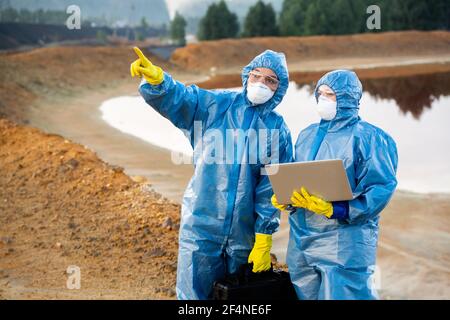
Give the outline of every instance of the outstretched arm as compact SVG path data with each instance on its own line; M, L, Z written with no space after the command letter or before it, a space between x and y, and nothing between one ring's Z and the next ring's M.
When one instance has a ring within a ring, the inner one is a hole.
M139 58L131 64L130 71L132 76L144 77L139 89L140 93L148 104L163 116L171 121L178 128L191 131L195 120L206 121L208 117L210 107L216 105L213 103L216 96L206 90L199 89L196 85L187 86L173 79L169 74L164 72L161 68L154 65L151 62L136 46L134 49Z
M197 120L201 121L207 118L208 111L203 104L199 102L199 88L196 86L187 86L177 81L173 80L169 74L164 73L164 79L162 83L158 85L152 85L146 82L142 83L139 89L140 93L146 102L148 104L159 113L173 123L178 128L191 131L194 121Z

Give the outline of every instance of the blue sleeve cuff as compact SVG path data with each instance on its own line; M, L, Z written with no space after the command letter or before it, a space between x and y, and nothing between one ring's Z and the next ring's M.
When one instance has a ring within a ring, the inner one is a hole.
M289 211L287 212L291 213L295 212L297 208L296 208L290 204L288 206L287 204L286 211Z
M349 216L349 205L348 201L334 201L336 202L332 202L333 208L333 215L329 218L332 219L347 219Z

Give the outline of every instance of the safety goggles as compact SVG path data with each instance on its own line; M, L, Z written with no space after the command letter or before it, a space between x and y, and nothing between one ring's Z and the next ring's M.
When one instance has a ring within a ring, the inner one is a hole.
M279 83L278 79L272 76L268 76L263 74L263 73L254 70L250 72L249 73L249 81L253 83L257 82L261 82L265 84L271 89L274 91L278 88Z
M317 92L319 96L323 96L329 99L336 101L336 96L334 92L331 88L326 85L322 85L318 88L318 92Z

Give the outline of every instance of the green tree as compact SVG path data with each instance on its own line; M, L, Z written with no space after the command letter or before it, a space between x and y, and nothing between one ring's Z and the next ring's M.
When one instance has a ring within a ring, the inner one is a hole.
M141 31L135 29L135 31L134 29L135 40L140 41L144 41L146 37L145 38L145 33Z
M19 14L16 9L11 8L7 8L1 11L1 21L4 22L17 22L19 18Z
M389 7L388 20L389 22L388 27L392 30L409 30L413 29L420 30L447 29L449 28L450 4L448 1L423 1L401 0L391 0Z
M174 41L176 43L184 46L186 43L185 34L186 22L182 15L180 15L177 11L175 15L175 16L171 23L170 30L171 37Z
M214 3L209 6L205 15L200 22L198 34L198 38L201 40L211 40L229 38L233 38L237 36L239 29L239 25L237 15L229 11L229 10L225 2L222 0L218 3Z
M107 43L107 34L102 30L98 30L96 33L96 40L104 44Z
M330 29L327 23L327 13L329 8L322 6L324 1L312 1L309 5L306 11L306 15L304 23L304 34L309 35L323 35L330 34Z
M27 9L21 9L19 12L19 21L22 22L27 23L31 23L35 22L33 20L32 13Z
M420 1L404 0L379 0L375 1L365 0L360 0L367 6L371 4L378 5L381 9L381 31L400 30L437 30L435 29L449 30L450 26L450 2L446 0ZM364 24L361 32L367 31Z
M45 24L45 11L42 9L40 9L34 12L34 14L36 23L41 24Z
M367 19L369 18L369 14L367 14L367 9L369 6L374 4L379 6L384 13L384 7L385 0L380 0L376 1L372 0L357 0L355 1L348 1L352 16L354 21L353 20L354 33L362 33L372 31L367 29ZM386 18L383 13L381 16L383 24L383 18Z
M145 29L146 30L149 26L149 25L145 17L142 17L140 23L141 28Z
M327 17L326 21L328 32L328 34L340 35L345 34L351 34L359 32L359 19L356 15L364 16L365 11L355 13L351 4L352 0L336 0L334 1L326 1L325 5L329 8ZM355 3L362 1L353 1Z
M270 36L274 36L278 35L278 31L276 23L276 15L274 10L271 4L265 4L260 0L254 5L250 8L245 19L244 26L243 36L246 37Z
M389 6L388 19L386 27L390 30L403 30L408 29L410 24L410 20L407 14L405 14L405 11L408 10L408 5L406 1L402 1L392 0Z
M305 34L304 25L306 15L306 11L308 7L310 1L306 0L284 0L281 11L280 15L279 24L279 30L281 35L286 36L303 35Z
M63 11L52 10L48 10L44 12L44 23L47 24L57 25L64 24L67 18L67 14Z
M429 15L432 19L432 29L450 30L450 2L447 0L436 0L429 3L429 9L430 15Z

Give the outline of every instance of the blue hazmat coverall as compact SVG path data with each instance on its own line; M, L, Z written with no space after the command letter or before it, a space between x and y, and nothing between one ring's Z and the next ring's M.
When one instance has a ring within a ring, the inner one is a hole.
M213 283L228 273L236 272L239 266L246 263L254 243L255 233L273 234L279 226L279 213L271 204L270 199L273 193L268 177L260 172L265 163L292 162L293 153L290 133L281 116L272 111L282 100L288 88L289 78L284 54L268 50L255 58L250 64L243 68L242 76L243 90L239 92L227 90L203 90L194 85L186 86L172 79L170 75L165 73L163 82L158 85L143 84L140 88L140 93L149 105L183 131L190 140L194 151L194 173L184 194L179 237L179 248L176 291L178 299L211 299ZM249 72L258 67L269 68L275 72L279 80L279 86L271 99L264 104L252 106L246 95L246 88ZM256 139L248 134L241 135L237 129L248 133L247 129L256 129ZM268 157L258 157L257 162L249 158L257 154L257 150ZM222 153L218 148L212 148L218 144L227 145ZM234 156L234 160L230 161L230 153ZM230 137L236 138L233 143ZM216 161L205 161L212 158Z
M320 124L313 124L299 133L295 148L295 161L304 161L334 159L342 159L353 193L353 200L348 201L346 217L339 219L330 219L301 208L297 209L290 217L290 236L287 255L287 261L291 278L299 299L374 299L378 298L375 288L371 287L371 282L376 260L379 214L388 203L397 185L396 174L398 159L396 145L392 138L382 130L364 121L358 116L359 104L362 94L362 86L354 71L337 70L324 75L317 84L315 91L316 100L318 96L318 88L322 85L327 85L335 92L337 99L337 113L335 118L329 121L321 120Z

